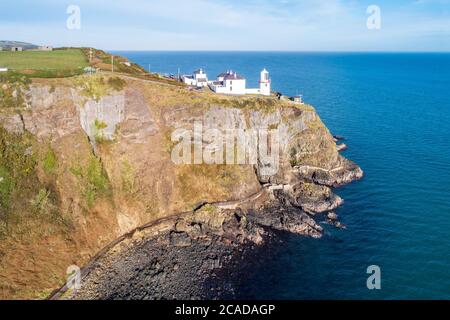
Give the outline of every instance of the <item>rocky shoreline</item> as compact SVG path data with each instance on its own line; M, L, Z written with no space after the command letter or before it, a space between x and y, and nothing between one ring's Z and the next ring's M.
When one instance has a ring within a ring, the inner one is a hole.
M342 199L332 193L323 193L321 199L307 199L304 193L295 195L296 188L288 187L283 188L266 185L258 193L240 201L236 201L199 204L195 210L163 219L137 229L117 240L99 253L82 271L81 288L74 291L64 286L52 294L51 299L99 300L122 299L138 300L143 299L174 299L178 300L219 299L234 299L236 292L235 284L239 279L239 268L244 263L250 263L250 257L263 248L273 236L274 232L283 231L316 238L321 238L323 230L318 221L317 216L338 228L345 228L339 221L333 210L342 204ZM330 185L342 185L361 178L363 174L359 167L355 166L333 179L341 183L328 179Z

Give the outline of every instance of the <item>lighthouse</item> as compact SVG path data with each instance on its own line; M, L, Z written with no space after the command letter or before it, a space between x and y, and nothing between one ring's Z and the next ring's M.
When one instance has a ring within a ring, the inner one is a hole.
M259 90L260 94L270 96L271 92L271 82L269 77L269 73L265 68L261 71L259 85L260 86Z

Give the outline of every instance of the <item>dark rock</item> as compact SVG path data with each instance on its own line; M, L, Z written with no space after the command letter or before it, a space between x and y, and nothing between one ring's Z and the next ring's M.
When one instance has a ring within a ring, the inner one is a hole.
M170 235L170 244L176 247L181 247L190 246L192 242L191 239L187 233L183 232L171 232Z

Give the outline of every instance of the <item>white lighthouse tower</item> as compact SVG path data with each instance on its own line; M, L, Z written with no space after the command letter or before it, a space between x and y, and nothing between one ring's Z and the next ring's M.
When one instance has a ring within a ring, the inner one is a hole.
M265 68L261 71L259 85L260 86L259 90L260 94L268 96L270 96L271 92L271 81L269 77L269 73Z

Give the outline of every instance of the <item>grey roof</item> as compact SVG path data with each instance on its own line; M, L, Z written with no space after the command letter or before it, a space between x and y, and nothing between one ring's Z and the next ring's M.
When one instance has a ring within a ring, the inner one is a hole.
M226 75L224 78L224 80L243 80L246 79L241 76L237 74L233 74L231 75Z
M235 72L228 71L230 72L220 74L218 77L223 77L225 81L226 80L242 80L246 79L244 78Z

